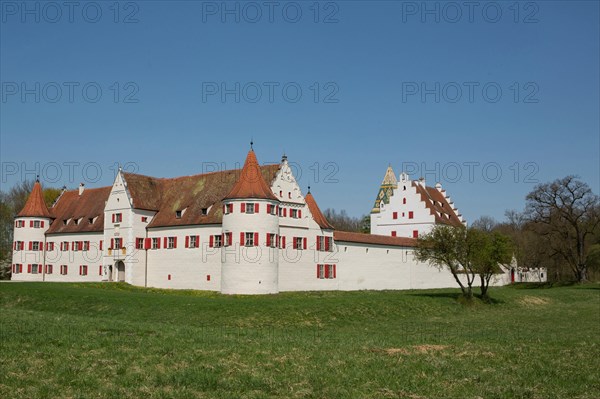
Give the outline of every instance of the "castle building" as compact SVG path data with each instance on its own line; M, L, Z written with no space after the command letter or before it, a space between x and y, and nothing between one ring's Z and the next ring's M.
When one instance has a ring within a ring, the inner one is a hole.
M427 186L423 178L413 182L406 173L400 173L400 181L398 181L391 166L389 166L382 182L374 205L370 214L372 234L417 238L421 235L429 233L435 224L445 224L457 226L466 225L466 222L458 211L453 202L439 183L432 187Z
M464 223L441 187L429 188L422 182L398 181L389 167L371 216L371 234L338 231L327 221L310 191L304 196L285 157L276 165L259 165L256 155L251 148L241 169L172 178L158 178L130 173L119 170L112 186L64 191L50 208L46 208L40 183L36 182L24 208L15 216L12 271L12 279L19 281L81 282L122 281L136 286L219 291L226 294L269 294L285 291L432 288L454 287L456 283L450 273L413 259L416 233L426 232L435 223ZM500 275L496 284L506 283Z

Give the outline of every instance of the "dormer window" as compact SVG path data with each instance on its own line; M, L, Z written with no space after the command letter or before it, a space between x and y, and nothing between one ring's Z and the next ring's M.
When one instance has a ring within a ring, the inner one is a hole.
M182 217L182 212L183 211L179 210L177 211L176 212L176 218L179 219Z
M88 220L89 224L93 224L94 222L94 218L88 218Z
M202 208L201 210L201 214L203 215L207 215L208 213L208 208Z
M77 225L79 224L80 218L76 219L74 219L74 224Z

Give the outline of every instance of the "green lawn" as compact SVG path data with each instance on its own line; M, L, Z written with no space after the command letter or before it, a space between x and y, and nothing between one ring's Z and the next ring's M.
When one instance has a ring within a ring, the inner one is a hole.
M154 290L113 284L0 283L0 398L276 398L541 398L600 398L600 284L553 288L519 287L491 288L495 304L464 306L456 302L457 290L284 293L270 296L225 296L207 292Z

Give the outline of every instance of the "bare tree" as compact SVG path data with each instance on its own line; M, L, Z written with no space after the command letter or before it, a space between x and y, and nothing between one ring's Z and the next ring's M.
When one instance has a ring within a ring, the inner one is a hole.
M575 176L568 176L552 182L538 185L532 192L527 195L526 215L543 237L551 256L563 259L569 266L577 281L587 281L587 260L589 249L598 233L598 229L600 225L600 201L598 196L593 193L588 185L580 180Z

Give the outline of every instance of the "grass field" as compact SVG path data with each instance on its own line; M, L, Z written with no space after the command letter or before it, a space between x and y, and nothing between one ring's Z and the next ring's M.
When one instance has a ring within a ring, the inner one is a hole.
M463 306L456 301L458 290L287 293L270 296L223 296L215 293L145 289L116 284L0 283L0 398L298 398L595 398L600 398L600 284L556 288L519 286L491 289L495 304Z

